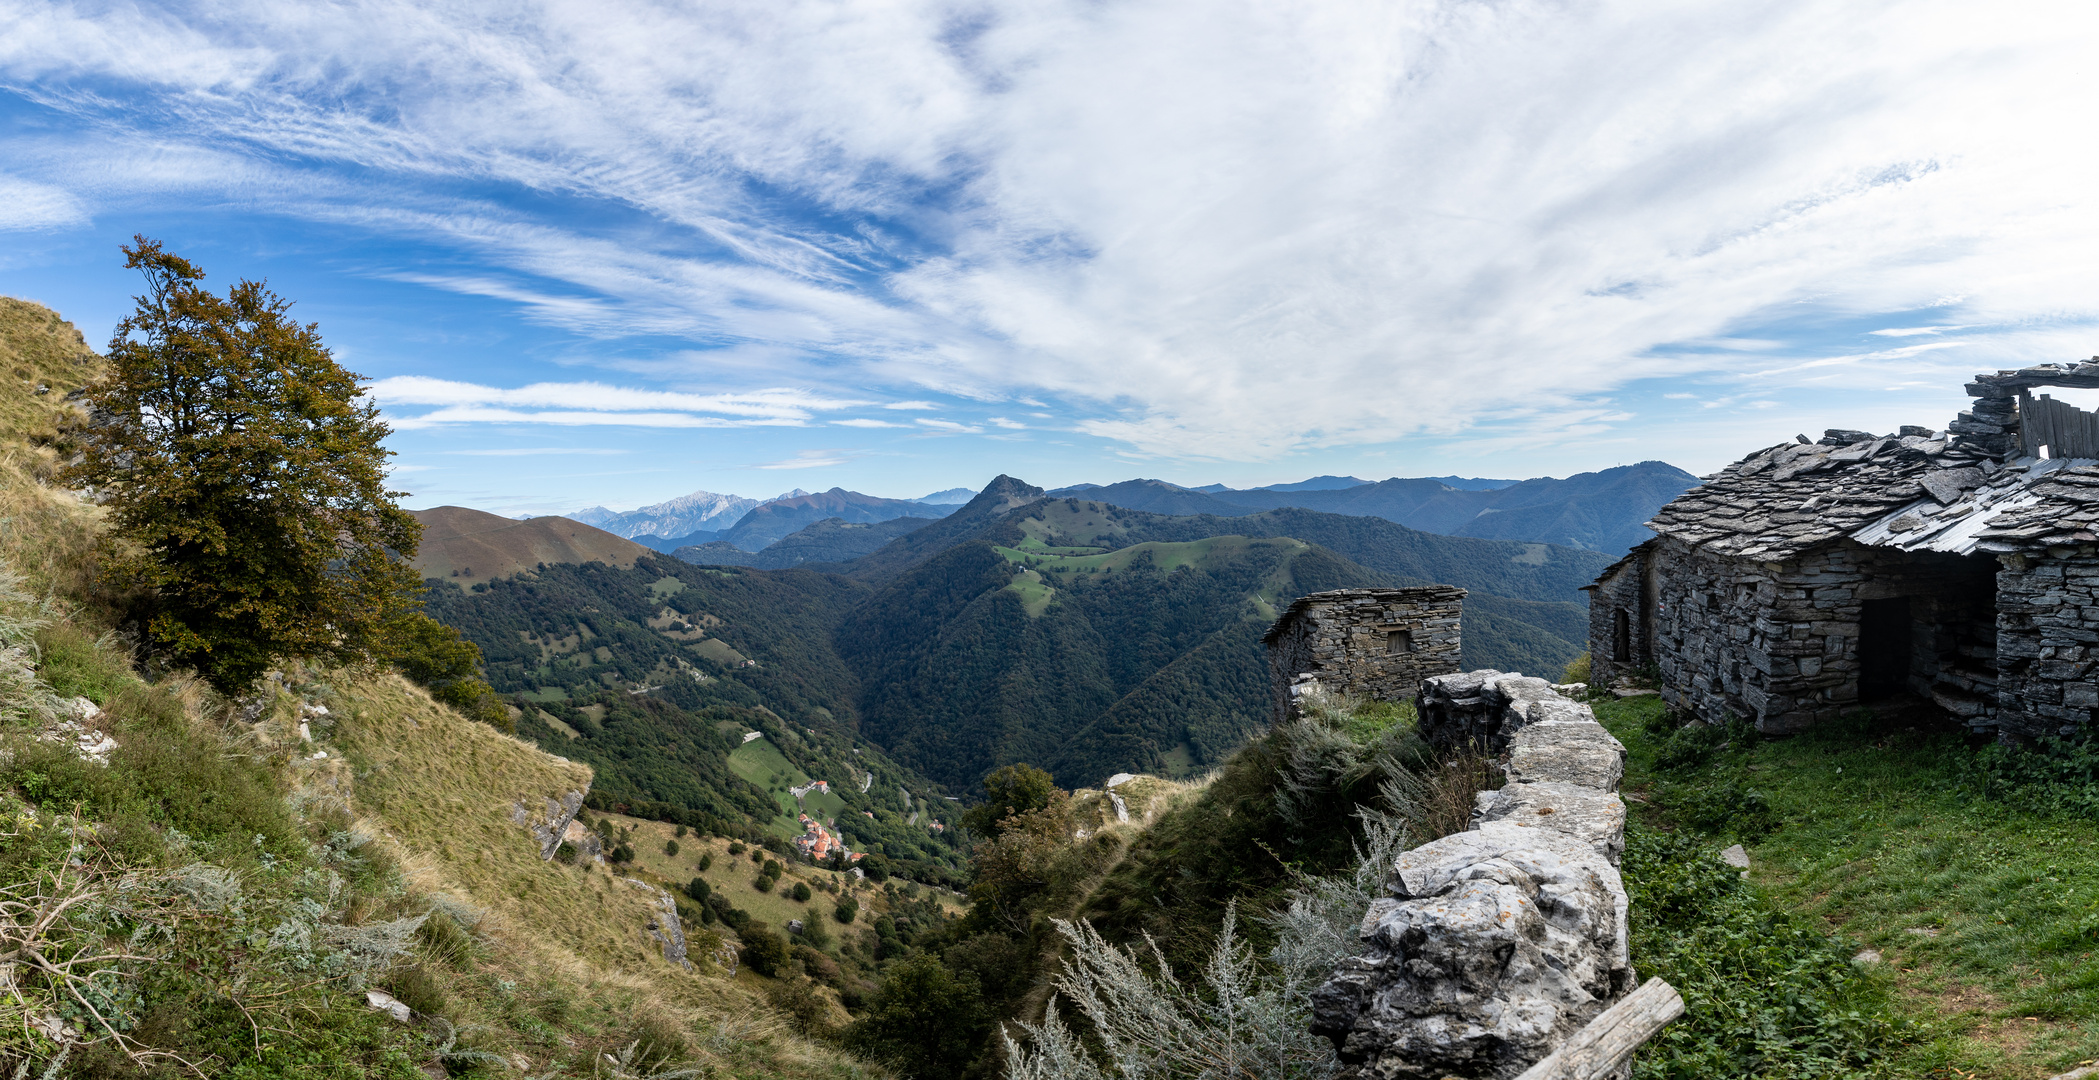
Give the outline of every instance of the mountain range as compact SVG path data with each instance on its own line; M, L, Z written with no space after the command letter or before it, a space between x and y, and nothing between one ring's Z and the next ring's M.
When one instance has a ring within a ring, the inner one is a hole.
M1083 485L1051 491L1050 495L1079 495L1153 513L1235 516L1288 507L1381 518L1424 531L1482 538L1543 542L1619 554L1653 535L1642 525L1663 505L1699 482L1696 476L1657 460L1559 479L1541 478L1517 482L1458 478L1396 478L1374 483L1352 482L1355 478L1323 477L1297 484L1251 489L1195 489L1147 478L1103 486Z

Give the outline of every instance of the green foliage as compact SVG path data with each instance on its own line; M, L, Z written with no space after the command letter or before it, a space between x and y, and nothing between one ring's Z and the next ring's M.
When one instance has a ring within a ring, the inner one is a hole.
M98 641L70 623L59 623L41 628L35 634L37 676L61 697L85 697L99 705L106 705L120 692L139 683L113 642Z
M703 853L696 865L697 869L702 872L708 871L711 867L713 863L713 857L711 853Z
M805 903L809 901L813 895L808 885L803 882L796 882L790 894L795 901Z
M833 917L841 924L852 924L859 914L859 905L857 899L848 895L840 898L836 903L833 909Z
M1025 763L1019 763L996 769L982 780L987 800L971 808L963 814L963 824L979 835L988 837L999 833L1006 818L1046 808L1062 793L1049 773Z
M703 902L707 900L711 892L711 888L705 880L699 877L695 877L690 880L685 889L687 896L696 901Z
M416 610L402 614L388 629L387 638L393 663L406 677L429 690L433 698L454 708L463 715L512 734L516 729L507 709L491 687L478 676L481 659L480 649L453 629Z
M664 849L665 856L676 857L680 851L680 846L677 840L673 839L665 842ZM680 826L681 832L684 827Z
M1560 680L1562 684L1576 683L1587 684L1593 678L1591 654L1584 652L1568 664L1561 674Z
M1664 977L1685 996L1686 1016L1664 1029L1635 1060L1639 1080L1690 1080L1716 1076L1788 1078L1887 1075L1888 1055L1916 1036L1893 1004L1888 985L1850 962L1852 948L1806 920L1767 901L1697 838L1630 825L1622 867L1630 900L1633 961L1643 975Z
M1780 819L1761 790L1744 786L1739 779L1731 778L1723 782L1695 785L1672 786L1665 802L1678 821L1691 828L1708 834L1730 836L1750 845L1758 842L1780 826Z
M903 961L891 968L864 1016L848 1027L842 1040L850 1049L888 1063L902 1075L911 1078L943 1078L963 1076L988 1038L995 1018L985 1010L982 988L972 976L954 974L934 956L924 954Z
M741 956L744 963L757 973L769 977L777 976L784 971L791 958L788 946L783 938L769 927L754 921L747 921L736 930L742 942Z
M402 559L414 555L421 529L384 488L386 426L351 374L335 364L314 326L289 320L290 304L254 281L240 281L222 298L196 285L204 272L141 236L126 251L128 267L144 272L148 287L109 344L109 375L90 388L87 402L97 418L69 433L81 456L63 472L66 482L96 489L125 545L112 545L104 557L112 574L151 589L150 633L176 661L194 666L222 692L242 693L279 658L308 657L349 663L386 654L385 628L409 606L415 578Z

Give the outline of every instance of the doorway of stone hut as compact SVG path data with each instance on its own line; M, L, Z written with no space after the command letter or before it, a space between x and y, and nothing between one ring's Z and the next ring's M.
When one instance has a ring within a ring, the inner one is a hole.
M1860 665L1859 696L1862 703L1884 700L1902 693L1908 688L1914 633L1909 596L1865 600L1862 605L1858 652Z

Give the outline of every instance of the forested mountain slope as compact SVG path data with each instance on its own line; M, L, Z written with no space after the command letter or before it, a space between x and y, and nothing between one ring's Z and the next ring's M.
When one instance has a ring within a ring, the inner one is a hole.
M770 573L696 566L650 554L631 567L554 564L467 591L433 581L427 609L481 647L490 684L521 701L520 733L598 770L593 803L724 832L748 822L784 838L800 834L799 810L834 820L855 849L884 853L918 879L949 881L959 862L954 846L931 830L932 818L913 822L912 802L941 798L939 785L897 764L856 733L858 682L831 646L831 631L868 589L843 577L793 570ZM795 799L787 790L821 778L832 792Z

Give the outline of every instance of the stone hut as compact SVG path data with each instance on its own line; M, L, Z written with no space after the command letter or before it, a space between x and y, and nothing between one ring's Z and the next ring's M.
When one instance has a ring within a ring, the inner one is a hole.
M1262 638L1268 650L1274 721L1291 716L1292 688L1316 679L1325 692L1391 701L1412 701L1425 678L1459 672L1461 651L1460 622L1464 588L1437 585L1397 589L1346 589L1321 592L1299 598L1284 611Z
M1593 678L1602 683L1644 668L1658 670L1666 703L1707 720L1741 717L1768 733L1792 733L1865 703L1907 695L1930 699L1977 730L2015 739L2086 731L2099 704L2099 416L2033 391L2042 387L2099 388L2099 358L2083 364L2040 366L1979 376L1965 388L1976 401L1944 430L1907 426L1891 436L1837 429L1751 453L1664 507L1648 525L1656 534L1590 585Z

